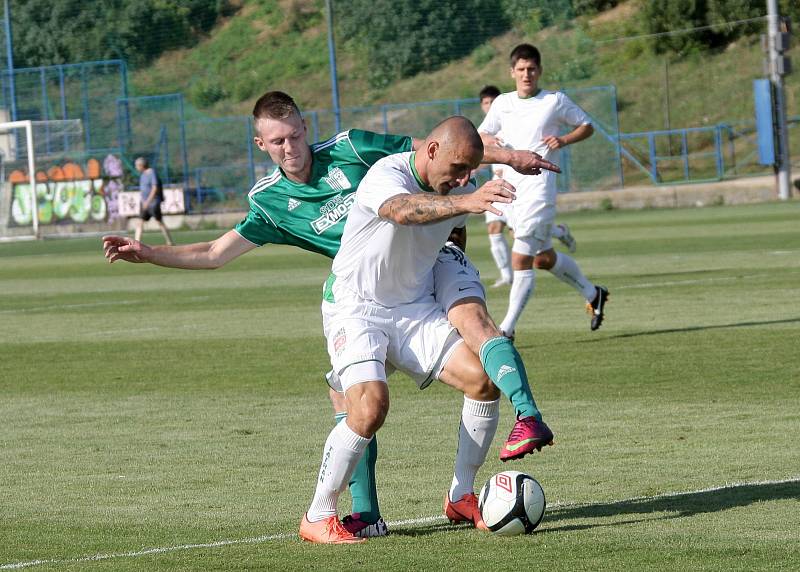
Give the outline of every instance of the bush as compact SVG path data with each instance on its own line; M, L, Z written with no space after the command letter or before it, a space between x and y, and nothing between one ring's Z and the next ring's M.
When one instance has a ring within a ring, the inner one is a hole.
M201 35L209 30L228 9L227 0L138 0L132 3L121 0L108 0L104 2L85 2L81 0L27 0L23 2L14 2L11 11L13 47L16 67L41 66L91 60L124 59L134 65L143 65L154 59L166 50L193 45Z
M189 99L194 105L200 108L206 108L223 99L228 95L221 85L217 81L213 80L196 81L190 88L189 93Z
M488 0L352 0L336 3L343 8L333 12L338 28L337 38L347 38L368 58L369 80L373 86L382 87L397 79L436 69L455 59L465 56L491 36L499 33L508 27L503 17L499 17L495 2Z
M591 15L613 8L618 4L618 0L573 0L573 5L576 15Z

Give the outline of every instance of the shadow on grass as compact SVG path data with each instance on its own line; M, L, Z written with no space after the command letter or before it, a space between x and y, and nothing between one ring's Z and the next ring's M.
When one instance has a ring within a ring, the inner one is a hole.
M800 500L800 479L782 483L744 484L713 490L661 496L649 499L635 499L605 503L556 508L546 513L543 529L539 532L551 532L569 530L581 530L604 526L613 526L641 522L645 520L662 520L689 517L699 514L719 512L760 502L789 499ZM601 519L628 515L635 516L656 514L660 515L652 518L634 518L621 521L552 526L561 522L576 519Z
M601 337L590 339L578 340L577 343L595 343L613 339L619 339L675 333L681 333L719 329L746 327L763 326L792 323L800 323L800 317L776 320L740 322L736 323L701 326L690 326L682 328L674 328L627 333Z
M589 529L638 523L642 522L690 517L699 514L719 512L760 502L791 499L800 501L800 478L786 482L734 485L713 490L665 495L654 498L644 498L553 508L547 510L542 526L537 530L536 534ZM447 531L471 530L470 526L463 524L451 524L443 520L422 525L412 523L391 525L391 535L411 537L420 537ZM595 522L575 524L561 524L574 519L599 519ZM613 521L601 520L616 517Z

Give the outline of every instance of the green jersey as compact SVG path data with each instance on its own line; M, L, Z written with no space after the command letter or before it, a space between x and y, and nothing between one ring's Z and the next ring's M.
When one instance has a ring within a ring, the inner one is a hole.
M247 216L235 227L235 231L247 240L259 246L270 243L292 245L333 258L339 250L345 221L353 203L355 191L370 167L382 157L412 150L412 138L403 136L387 135L353 129L337 135L326 141L311 146L312 168L308 183L299 183L289 180L278 167L256 183L249 193L250 209Z

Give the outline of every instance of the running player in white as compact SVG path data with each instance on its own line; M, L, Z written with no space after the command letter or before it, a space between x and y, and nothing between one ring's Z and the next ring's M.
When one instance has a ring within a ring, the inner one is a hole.
M107 236L103 239L105 254L109 261L145 262L173 268L200 269L218 268L262 244L289 244L330 257L338 251L343 229L355 192L370 166L382 157L417 147L422 141L406 137L351 130L340 133L328 140L311 146L306 142L306 128L295 102L285 92L266 92L254 105L255 144L276 163L276 169L255 184L249 195L251 210L242 222L216 240L173 247L162 246L152 247L127 237ZM500 336L496 326L489 316L477 272L458 247L452 246L441 251L435 267L435 291L437 299L474 353L479 356L486 372L512 403L519 418L501 453L503 461L521 457L549 442L553 437L547 426L537 420L538 412L531 397L524 364L513 345ZM379 511L375 480L377 441L373 440L351 483L354 513L345 517L344 525L350 532L366 536L383 535L387 530ZM488 148L484 150L488 161L506 161L523 172L536 172L540 168L558 168L530 152ZM331 389L330 394L339 423L347 416L344 399Z
M516 187L518 196L511 211L515 238L512 249L512 265L514 272L507 313L499 328L508 336L513 338L516 324L535 287L535 268L547 270L560 280L573 287L585 298L591 317L590 328L595 331L603 322L605 305L608 299L608 289L595 285L584 276L574 259L563 253L556 253L551 242L556 211L557 192L555 174L544 172L535 176L524 176L512 171L505 171L506 179ZM496 98L479 128L485 144L497 144L497 135L502 131L502 142L514 148L535 151L551 161L558 161L559 148L584 140L594 133L589 116L563 93L539 89L538 82L542 72L540 52L531 44L520 44L510 53L511 75L517 85L515 91L502 94ZM571 129L565 134L560 134L564 127Z
M513 204L499 204L494 207L501 211L500 216L490 212L485 212L485 220L490 243L490 251L497 267L500 272L500 278L491 286L495 288L512 284L513 280L513 271L511 263L511 250L504 234L505 227L509 227L509 217ZM556 224L552 230L552 237L557 239L564 244L570 253L574 253L576 249L576 242L567 224ZM484 115L488 114L493 102L501 93L495 85L485 85L478 94L481 109ZM493 179L503 178L504 164L492 164L490 168ZM504 145L502 134L498 133L495 138L498 145Z
M445 514L454 522L467 521L485 530L474 492L474 479L488 452L499 419L499 391L487 380L481 363L448 321L444 310L433 294L434 271L441 245L454 227L464 227L467 213L497 212L492 203L513 201L512 187L502 180L488 182L478 190L469 181L470 172L480 164L484 146L474 126L464 117L452 117L437 125L417 152L400 153L377 161L359 185L327 285L322 317L332 365L347 401L348 420L337 425L326 440L314 498L300 525L300 537L307 541L325 543L352 543L362 541L338 526L337 501L370 441L383 423L389 407L387 368L397 368L408 374L422 390L436 378L465 393L454 476L445 501Z

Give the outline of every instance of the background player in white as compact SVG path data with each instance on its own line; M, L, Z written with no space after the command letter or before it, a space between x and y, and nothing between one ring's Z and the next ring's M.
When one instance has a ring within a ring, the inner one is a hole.
M418 146L422 141L402 136L384 135L356 130L340 133L329 140L310 146L305 139L306 129L299 110L291 97L284 92L266 92L257 102L253 111L257 147L268 153L277 167L256 184L249 195L251 210L242 222L216 240L173 247L152 247L119 235L104 237L104 251L109 261L145 262L175 268L200 269L218 268L258 246L271 243L290 244L331 257L338 251L347 213L333 221L327 215L330 205L349 205L354 193L370 166L381 157ZM516 349L501 336L486 309L484 295L477 272L458 248L450 247L441 252L435 268L435 291L437 299L474 353L479 356L486 372L514 405L518 420L501 453L503 461L522 457L552 440L552 433L541 420L530 391L524 365ZM384 535L387 529L380 516L375 481L375 461L377 457L377 443L374 439L351 483L354 514L345 518L345 525L350 531L365 535ZM524 172L535 172L540 168L557 168L531 152L486 149L484 153L495 160L505 160ZM347 415L344 399L331 389L337 423Z
M491 212L485 212L485 218L490 244L490 251L497 267L500 272L500 278L494 283L493 288L513 284L513 271L511 263L511 250L505 236L504 231L509 225L509 215L513 205L498 204L494 206L503 214L497 215ZM555 224L552 230L552 237L557 239L564 244L571 253L576 251L576 241L572 235L567 224ZM488 114L493 102L501 93L498 87L491 85L485 85L478 94L481 109L484 115ZM504 164L490 164L492 179L503 178ZM497 145L504 145L502 134L498 133L495 137Z
M484 147L474 126L464 117L451 117L435 127L418 152L396 154L377 161L359 186L333 266L323 311L324 325L330 357L347 400L348 418L331 432L326 442L314 499L301 524L300 537L313 542L348 543L359 541L337 525L336 503L359 459L388 413L387 363L402 370L423 388L437 378L465 393L454 478L445 501L445 514L453 521L469 521L484 529L474 492L474 477L485 459L499 420L499 393L488 383L480 363L448 322L444 310L433 296L433 271L442 243L454 227L464 226L467 214L495 210L491 203L512 201L512 187L502 180L488 182L476 191L468 181L471 170L479 165Z
M548 270L556 277L576 289L587 300L587 308L591 314L590 328L595 331L602 324L608 291L605 287L595 285L584 276L574 259L563 253L556 254L551 242L555 216L557 191L555 174L545 172L535 176L525 176L506 170L505 175L516 188L518 197L511 211L515 238L512 249L513 283L509 297L509 309L499 328L507 335L513 336L516 324L535 287L535 268ZM539 89L538 84L542 72L540 52L531 44L519 44L510 53L511 75L517 85L515 91L502 94L496 98L479 128L485 144L497 144L496 135L502 131L502 142L516 149L530 149L553 161L558 161L559 148L584 140L594 133L589 116L563 93ZM561 136L563 128L572 129Z

